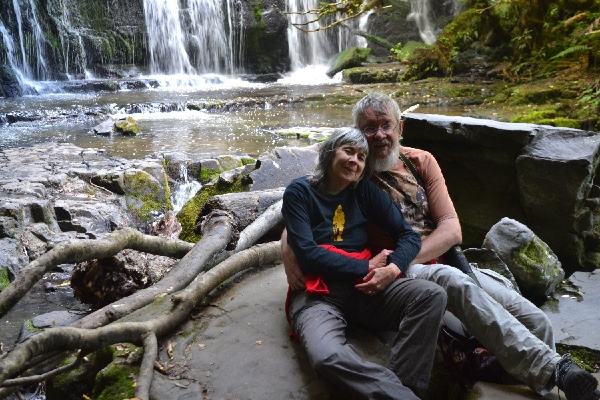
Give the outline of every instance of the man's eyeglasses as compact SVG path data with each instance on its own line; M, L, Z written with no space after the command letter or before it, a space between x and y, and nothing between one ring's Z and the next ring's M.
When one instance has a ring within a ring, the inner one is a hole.
M369 126L370 127L366 127L361 131L367 136L374 136L380 129L384 134L388 134L390 133L396 128L397 124L396 125L392 125L388 123L383 125L379 127L375 127Z

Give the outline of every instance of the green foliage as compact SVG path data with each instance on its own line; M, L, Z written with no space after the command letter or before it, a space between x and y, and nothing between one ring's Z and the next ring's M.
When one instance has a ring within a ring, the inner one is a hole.
M570 47L562 51L550 58L550 60L560 59L573 54L574 53L582 53L591 49L586 45L576 45L571 47Z
M264 5L262 0L258 0L252 7L252 11L255 19L255 27L260 29L264 29L266 28L266 24L265 23L262 19L262 14L264 11Z
M581 120L588 121L588 126L585 128L600 131L600 81L595 84L585 89L582 94L576 102L574 108L576 117Z
M0 292L10 284L10 281L8 275L8 269L4 267L0 267Z
M400 42L393 46L390 51L394 56L397 60L405 60L411 57L415 50L419 48L423 48L427 46L424 43L412 41L410 41L403 45Z

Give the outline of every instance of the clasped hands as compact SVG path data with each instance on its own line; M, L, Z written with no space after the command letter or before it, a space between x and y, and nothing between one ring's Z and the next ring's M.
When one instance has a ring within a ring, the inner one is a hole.
M368 295L373 295L382 291L394 281L401 271L397 265L393 263L387 264L387 256L393 251L385 249L369 260L369 267L367 275L362 279L365 282L355 285L356 289Z
M392 283L400 273L399 267L393 263L387 264L387 256L393 251L385 249L369 260L369 267L367 275L363 279L363 283L355 285L356 289L368 295L373 295L378 293L385 289L388 285ZM305 289L305 278L294 256L288 258L285 251L282 254L286 276L289 286L294 290Z

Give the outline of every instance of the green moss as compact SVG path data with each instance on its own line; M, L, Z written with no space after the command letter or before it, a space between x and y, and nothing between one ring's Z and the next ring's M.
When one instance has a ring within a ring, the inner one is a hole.
M88 361L84 363L77 368L56 376L49 381L47 390L48 398L82 398L84 394L88 394L92 392L94 383L96 376L99 372L113 361L116 355L116 346L108 346L104 348L92 353L87 356ZM59 366L67 365L75 361L76 353L63 359Z
M200 175L200 181L204 183L209 182L216 178L218 178L221 172L222 171L204 168L201 168Z
M126 120L120 121L115 122L114 127L115 131L123 134L124 135L130 135L135 136L140 132L139 127L136 120L129 116Z
M570 353L572 358L585 369L590 372L598 372L600 363L600 352L596 350L592 350L587 348L573 346L557 343L556 345L558 354L563 354Z
M476 400L480 399L482 394L479 389L475 388L476 389L471 390L465 399L466 400Z
M25 331L28 332L33 332L40 331L40 329L36 328L33 324L31 319L27 319L29 320L24 321Z
M243 165L246 165L255 164L257 160L255 158L249 157L241 157L241 161Z
M173 209L170 199L170 190L167 181L166 172L162 185L156 181L148 174L142 171L133 174L126 174L124 177L124 185L127 198L126 202L128 210L133 216L142 221L148 221L152 218L149 213L152 211L164 211Z
M258 0L252 7L252 12L254 16L255 20L255 25L254 23L253 27L263 30L261 29L266 29L266 25L262 19L262 15L264 11L264 5L262 1L263 0Z
M215 195L238 192L244 192L242 181L238 178L233 183L229 183L222 181L218 181L214 184L205 186L191 199L186 203L177 215L178 220L182 226L182 231L178 238L195 244L202 236L194 232L195 225L201 209L209 198Z
M97 400L129 399L135 397L135 380L139 373L139 367L120 364L111 364L97 374L95 385L92 394L93 398Z
M543 265L547 261L549 257L549 253L545 248L544 243L538 238L534 236L530 242L525 246L521 248L518 254L518 258L523 262L518 263L525 267L530 267L533 265ZM528 273L531 272L532 268L528 268Z
M555 106L550 108L546 108L539 110L534 110L530 112L524 113L516 117L512 118L510 122L534 123L535 124L548 125L560 127L566 127L578 129L582 126L579 121L565 117L563 112Z
M8 269L4 267L0 267L0 292L2 292L10 283L8 272Z

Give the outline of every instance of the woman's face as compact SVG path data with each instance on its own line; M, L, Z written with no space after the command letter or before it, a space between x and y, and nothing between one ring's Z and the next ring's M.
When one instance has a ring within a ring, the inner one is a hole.
M336 149L332 162L328 169L328 188L333 189L340 190L346 187L350 184L359 180L364 170L366 161L366 153L361 149L351 145L342 145Z

